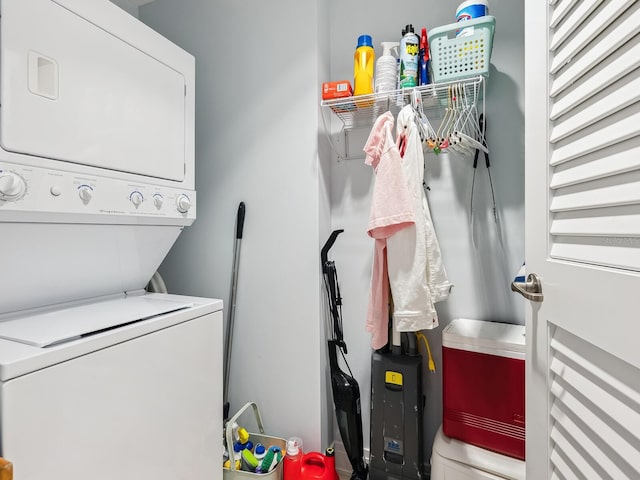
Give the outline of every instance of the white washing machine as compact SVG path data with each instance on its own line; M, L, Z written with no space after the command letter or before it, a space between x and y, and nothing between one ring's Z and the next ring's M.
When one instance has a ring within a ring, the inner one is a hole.
M47 309L0 322L0 441L2 456L14 463L15 480L111 480L115 478L161 480L190 479L215 479L221 475L222 403L222 301L162 294L142 294L111 297L61 308Z
M493 452L446 436L440 427L437 432L434 442L431 459L431 480L525 480L526 474L526 466L524 461Z

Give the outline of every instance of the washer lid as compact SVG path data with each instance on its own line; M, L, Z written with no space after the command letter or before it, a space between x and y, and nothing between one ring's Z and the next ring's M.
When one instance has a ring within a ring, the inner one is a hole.
M0 323L0 338L42 348L57 345L111 329L120 326L151 318L160 315L193 307L193 303L142 296L126 296L123 297L36 314L21 318L17 318Z

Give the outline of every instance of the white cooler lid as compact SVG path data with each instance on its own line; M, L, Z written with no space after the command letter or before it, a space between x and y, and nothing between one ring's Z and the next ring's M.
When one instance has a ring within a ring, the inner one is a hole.
M525 327L520 325L460 318L452 321L448 326L443 329L443 347L446 347L525 360Z

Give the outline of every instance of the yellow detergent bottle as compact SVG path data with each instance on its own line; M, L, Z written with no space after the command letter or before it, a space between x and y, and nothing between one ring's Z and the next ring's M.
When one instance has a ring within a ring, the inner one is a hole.
M370 35L359 35L357 46L354 56L354 95L365 95L374 93L374 76L375 54L372 44L372 39ZM361 106L362 101L357 104Z

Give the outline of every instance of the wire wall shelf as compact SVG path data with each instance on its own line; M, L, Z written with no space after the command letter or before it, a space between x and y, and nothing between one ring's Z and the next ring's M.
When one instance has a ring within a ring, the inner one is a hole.
M348 97L321 101L322 118L329 143L339 159L362 158L361 148L357 149L359 156L350 156L350 144L355 143L359 146L361 141L353 142L351 131L363 131L374 124L379 115L389 111L395 116L406 105L411 104L422 112L430 121L439 122L454 103L462 103L483 112L486 86L486 78L482 75L465 79L438 83L381 93ZM331 119L338 119L332 125Z
M328 110L341 121L343 130L371 127L380 114L390 111L395 116L406 104L411 104L413 99L419 98L424 112L429 118L441 118L452 99L462 95L468 104L475 104L484 99L485 79L482 75L468 79L432 84L388 92L321 101L323 112Z

